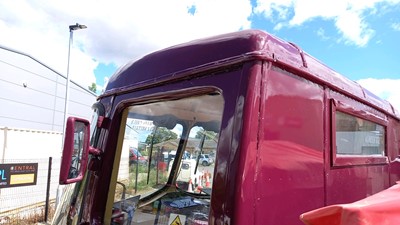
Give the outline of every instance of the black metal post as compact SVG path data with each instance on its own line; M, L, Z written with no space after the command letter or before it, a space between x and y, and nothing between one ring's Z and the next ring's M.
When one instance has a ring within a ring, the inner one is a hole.
M137 193L137 189L138 177L139 163L138 159L139 157L137 153L136 169L135 184L135 195Z
M45 215L44 222L46 222L46 224L48 219L49 203L50 187L51 181L51 177L52 161L52 157L49 157L48 168L48 174L47 185L46 196L45 211Z

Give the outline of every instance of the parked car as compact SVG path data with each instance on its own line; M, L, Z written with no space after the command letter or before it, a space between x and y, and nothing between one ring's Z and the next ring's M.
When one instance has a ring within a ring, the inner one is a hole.
M204 166L208 166L212 164L214 161L209 154L202 154L198 157L200 157L199 162L200 164Z
M137 148L131 147L129 150L129 160L130 164L134 164L138 163L143 165L147 164L148 161L147 160L138 150Z

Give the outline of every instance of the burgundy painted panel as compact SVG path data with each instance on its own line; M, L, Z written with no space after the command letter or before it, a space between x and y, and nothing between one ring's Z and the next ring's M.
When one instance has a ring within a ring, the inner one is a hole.
M389 129L387 131L388 138L387 139L387 146L390 151L388 151L390 174L390 184L394 184L398 181L400 181L400 122L394 119L389 119L389 126L388 124Z
M269 63L265 62L259 62L250 69L247 74L249 81L247 93L244 100L245 104L243 115L243 127L240 142L240 152L238 156L240 160L237 173L232 175L237 175L237 181L235 187L236 188L235 193L234 224L255 224L254 217L255 206L254 203L256 197L255 188L255 181L257 157L257 151L259 127L259 117L261 94L261 87L262 79L265 79L265 76L262 76L263 70Z
M256 195L255 206L256 212L255 224L277 224L286 225L301 224L299 218L300 214L311 209L318 208L324 205L324 160L323 156L324 146L323 112L324 94L322 87L294 75L273 67L269 72L262 89L262 100L260 141L257 156Z
M389 187L388 165L364 165L362 166L352 166L331 168L327 174L327 205L348 203L362 199L385 189Z

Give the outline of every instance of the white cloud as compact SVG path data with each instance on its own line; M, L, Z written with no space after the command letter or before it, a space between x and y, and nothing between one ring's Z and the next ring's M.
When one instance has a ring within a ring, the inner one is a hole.
M288 25L288 19L291 15L290 9L293 8L293 0L281 0L277 1L273 0L257 0L256 5L254 9L254 13L259 14L261 14L266 18L270 20L275 23L276 23L275 27L273 29L275 30L279 30L283 27Z
M397 4L400 2L399 0L367 0L363 1L341 0L327 0L323 1L303 0L257 0L257 6L254 11L255 13L262 14L268 19L279 24L279 29L281 29L283 24L287 26L299 26L307 22L317 18L321 18L325 20L329 20L333 21L338 31L342 36L340 40L345 42L347 44L353 44L361 47L366 45L373 36L375 32L365 20L365 16L369 13L377 13L377 5L382 6ZM289 12L293 11L291 18Z
M359 84L376 95L390 102L393 106L395 108L400 111L400 79L380 79L368 78L366 79L362 79L357 81Z
M327 35L326 37L325 30L323 28L319 28L316 32L318 36L322 38L323 40L327 40L330 39Z
M391 28L397 31L400 31L400 23L392 23L391 26Z
M359 46L365 46L374 34L374 30L368 27L368 26L358 14L348 11L344 11L341 15L336 17L336 26L343 35L343 38L346 43L350 43L352 42Z
M167 46L202 37L250 28L251 23L248 18L252 12L252 7L249 0L193 0L189 1L173 0L152 0L140 1L118 0L114 1L100 0L77 1L79 0L62 1L28 0L22 1L5 0L0 2L0 44L29 54L63 74L66 74L67 64L69 33L68 26L77 22L87 25L88 29L75 31L73 35L73 45L71 53L70 70L71 79L85 86L89 86L95 79L93 71L100 62L106 64L113 63L118 67L130 60L140 57L150 52ZM194 10L189 12L189 8Z
M284 27L286 25L283 23L278 23L274 26L273 30L278 31Z

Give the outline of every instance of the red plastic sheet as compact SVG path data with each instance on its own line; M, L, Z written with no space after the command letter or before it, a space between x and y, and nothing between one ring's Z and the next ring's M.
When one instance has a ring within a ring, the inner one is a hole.
M347 204L332 205L301 214L300 219L307 225L400 225L400 182L397 182L397 184L385 190L361 200L353 203Z

